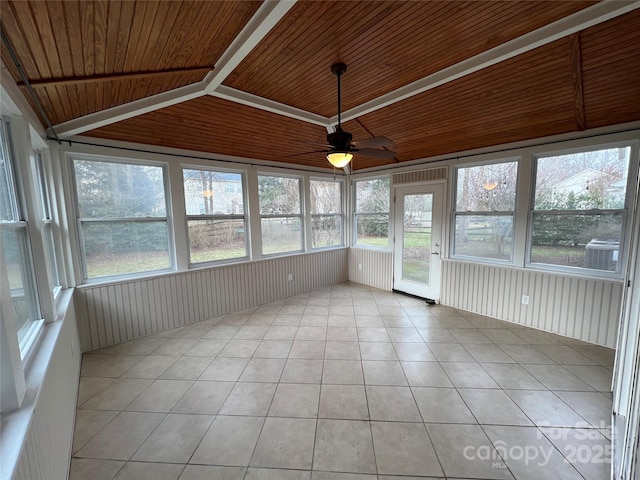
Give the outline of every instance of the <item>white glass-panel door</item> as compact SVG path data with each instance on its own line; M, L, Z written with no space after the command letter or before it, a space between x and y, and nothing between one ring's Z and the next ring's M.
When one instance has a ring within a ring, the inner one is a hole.
M397 187L395 191L395 213L394 282L394 289L403 292L421 297L438 301L440 296L440 258L442 242L442 211L443 185L425 185L423 186Z

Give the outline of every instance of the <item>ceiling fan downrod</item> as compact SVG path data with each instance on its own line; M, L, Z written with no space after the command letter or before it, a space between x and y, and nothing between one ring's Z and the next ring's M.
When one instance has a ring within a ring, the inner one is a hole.
M332 65L331 68L332 73L337 76L338 110L338 123L337 130L341 130L341 76L345 73L347 69L347 64L340 62Z

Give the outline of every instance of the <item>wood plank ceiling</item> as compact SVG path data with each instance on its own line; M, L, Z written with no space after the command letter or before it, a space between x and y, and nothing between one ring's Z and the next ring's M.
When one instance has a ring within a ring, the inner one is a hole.
M272 104L304 111L295 118L216 96L218 91L159 109L141 110L122 120L85 131L82 135L329 169L322 153L298 155L314 148L306 143L325 141L326 127L302 120L306 116L325 116L328 124L337 111L336 82L328 67L337 60L347 63L348 69L342 80L342 111L353 109L455 65L591 7L594 1L420 1L299 1L263 32L254 48L248 49L220 80L223 88ZM640 8L399 101L357 116L343 124L358 139L385 134L397 144L396 158L386 161L357 156L352 168L362 169L545 136L640 120ZM51 1L47 2L9 0L1 2L1 25L53 125L76 119L91 118L94 113L188 85L208 86L203 80L210 69L217 74L245 36L266 4L246 1ZM4 44L1 60L17 82L21 79Z

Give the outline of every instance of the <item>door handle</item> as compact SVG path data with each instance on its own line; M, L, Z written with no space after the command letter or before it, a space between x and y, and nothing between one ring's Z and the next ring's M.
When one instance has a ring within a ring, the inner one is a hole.
M439 255L439 252L432 252L432 255Z

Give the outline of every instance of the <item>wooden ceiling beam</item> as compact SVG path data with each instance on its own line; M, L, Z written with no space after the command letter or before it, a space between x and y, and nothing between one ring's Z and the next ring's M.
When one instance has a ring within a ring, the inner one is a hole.
M103 75L96 75L80 77L55 78L42 80L30 81L30 85L35 88L41 88L63 86L122 80L137 80L145 78L154 78L172 75L176 75L188 73L200 73L204 74L213 70L211 66L195 67L169 69L156 71L136 72L122 73ZM25 87L24 82L18 82L18 86Z
M245 92L224 85L220 85L210 94L215 97L220 98L274 113L321 126L327 126L329 118L319 115L268 99Z

